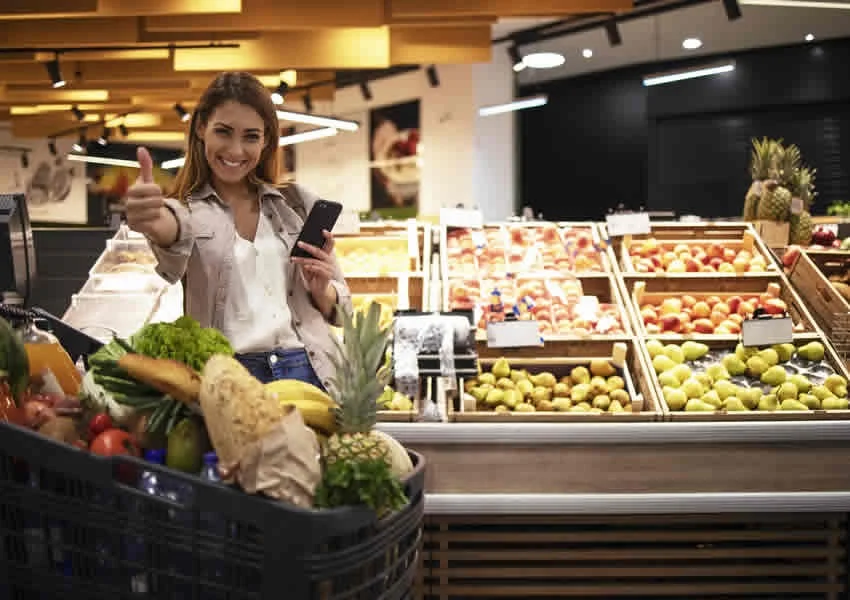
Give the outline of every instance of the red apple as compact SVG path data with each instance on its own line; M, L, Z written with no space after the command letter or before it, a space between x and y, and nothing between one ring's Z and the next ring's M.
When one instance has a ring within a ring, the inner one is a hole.
M716 243L712 242L707 249L707 253L710 257L715 258L723 258L723 247Z
M713 267L715 270L719 268L721 264L725 263L724 262L722 258L718 257L712 257L709 261L709 265Z
M743 300L741 296L735 295L728 298L726 302L729 307L730 312L734 313L738 312L738 308Z
M764 303L763 306L764 310L769 314L775 315L780 314L787 312L787 307L786 303L782 300L778 298L772 298Z
M678 314L667 314L662 316L659 322L662 331L669 332L680 333L682 324Z

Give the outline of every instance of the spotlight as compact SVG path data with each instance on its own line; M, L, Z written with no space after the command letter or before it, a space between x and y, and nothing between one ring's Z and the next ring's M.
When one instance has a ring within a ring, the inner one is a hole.
M280 81L279 85L276 89L271 95L272 100L274 104L278 105L283 104L285 96L289 89L289 85L284 81Z
M437 71L435 65L430 65L426 70L426 74L430 87L439 87L440 83Z
M804 38L806 42L810 42L814 40L815 38L813 34L809 33Z
M72 149L77 152L84 152L87 144L87 139L86 141L85 132L81 131L77 142L73 144Z
M622 40L618 26L617 21L613 18L605 23L605 29L608 40L610 46L618 46L622 44Z
M111 133L110 129L105 127L102 134L97 140L98 144L102 145L103 146L107 145L109 137Z
M79 108L78 106L74 105L71 110L75 117L78 121L83 121L85 115L84 114Z
M126 138L127 137L129 133L128 129L125 124L122 123L118 126L121 136Z
M741 17L742 15L738 1L739 0L723 0L724 7L728 20L735 20Z
M48 148L51 155L56 156L57 152L56 143L54 139L49 139L48 142Z
M360 84L360 88L362 96L365 101L371 101L373 97L372 93L369 86L368 81L362 81Z
M28 168L29 166L29 159L28 154L25 152L21 154L21 163L23 168Z
M59 88L65 86L66 82L62 76L58 56L44 64L52 84L52 88Z
M313 109L313 105L311 96L309 92L306 92L303 98L303 102L306 112L310 113Z
M586 48L582 50L582 56L589 59L593 56L593 52L592 49Z
M507 49L508 54L514 71L518 72L524 69L526 65L524 63L522 57L516 44L511 44Z
M191 118L191 114L179 103L175 103L174 108L175 111L182 122L187 122Z

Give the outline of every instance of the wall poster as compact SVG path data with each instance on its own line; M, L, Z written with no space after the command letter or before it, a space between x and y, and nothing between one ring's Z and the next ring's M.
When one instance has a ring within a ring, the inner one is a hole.
M370 163L371 185L371 211L387 218L407 218L416 217L418 213L422 162L422 148L420 142L420 100L416 100L394 105L376 108L370 111Z

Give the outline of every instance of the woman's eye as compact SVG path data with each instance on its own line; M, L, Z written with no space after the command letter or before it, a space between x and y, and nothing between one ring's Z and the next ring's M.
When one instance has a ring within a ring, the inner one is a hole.
M229 130L219 128L215 130L215 132L216 134L224 136L229 135Z
M251 134L251 135L246 136L246 140L253 143L259 142L260 138L259 136L255 134Z

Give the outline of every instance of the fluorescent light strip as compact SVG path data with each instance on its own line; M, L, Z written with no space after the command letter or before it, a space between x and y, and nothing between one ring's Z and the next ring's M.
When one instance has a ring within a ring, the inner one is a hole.
M739 0L739 4L746 5L803 8L840 9L850 10L850 2L835 2L811 0L803 0L799 1L791 0Z
M309 141L333 136L337 134L338 130L328 126L327 128L317 129L294 134L289 136L284 136L279 139L280 146L285 146L307 141Z
M479 116L489 116L546 105L549 98L545 95L538 95L521 99L505 104L482 107L479 110Z
M345 120L322 116L286 110L278 110L277 115L279 119L324 127L330 127L347 131L357 131L360 125L355 121Z
M643 86L651 86L663 84L690 79L714 75L733 71L735 67L734 63L730 62L724 64L669 73L648 76L643 79Z
M185 162L185 156L165 161L160 164L160 168L168 170L169 169L178 168L183 166Z
M103 157L74 154L68 154L67 158L72 161L113 166L122 166L126 167L139 168L139 163L136 161Z

